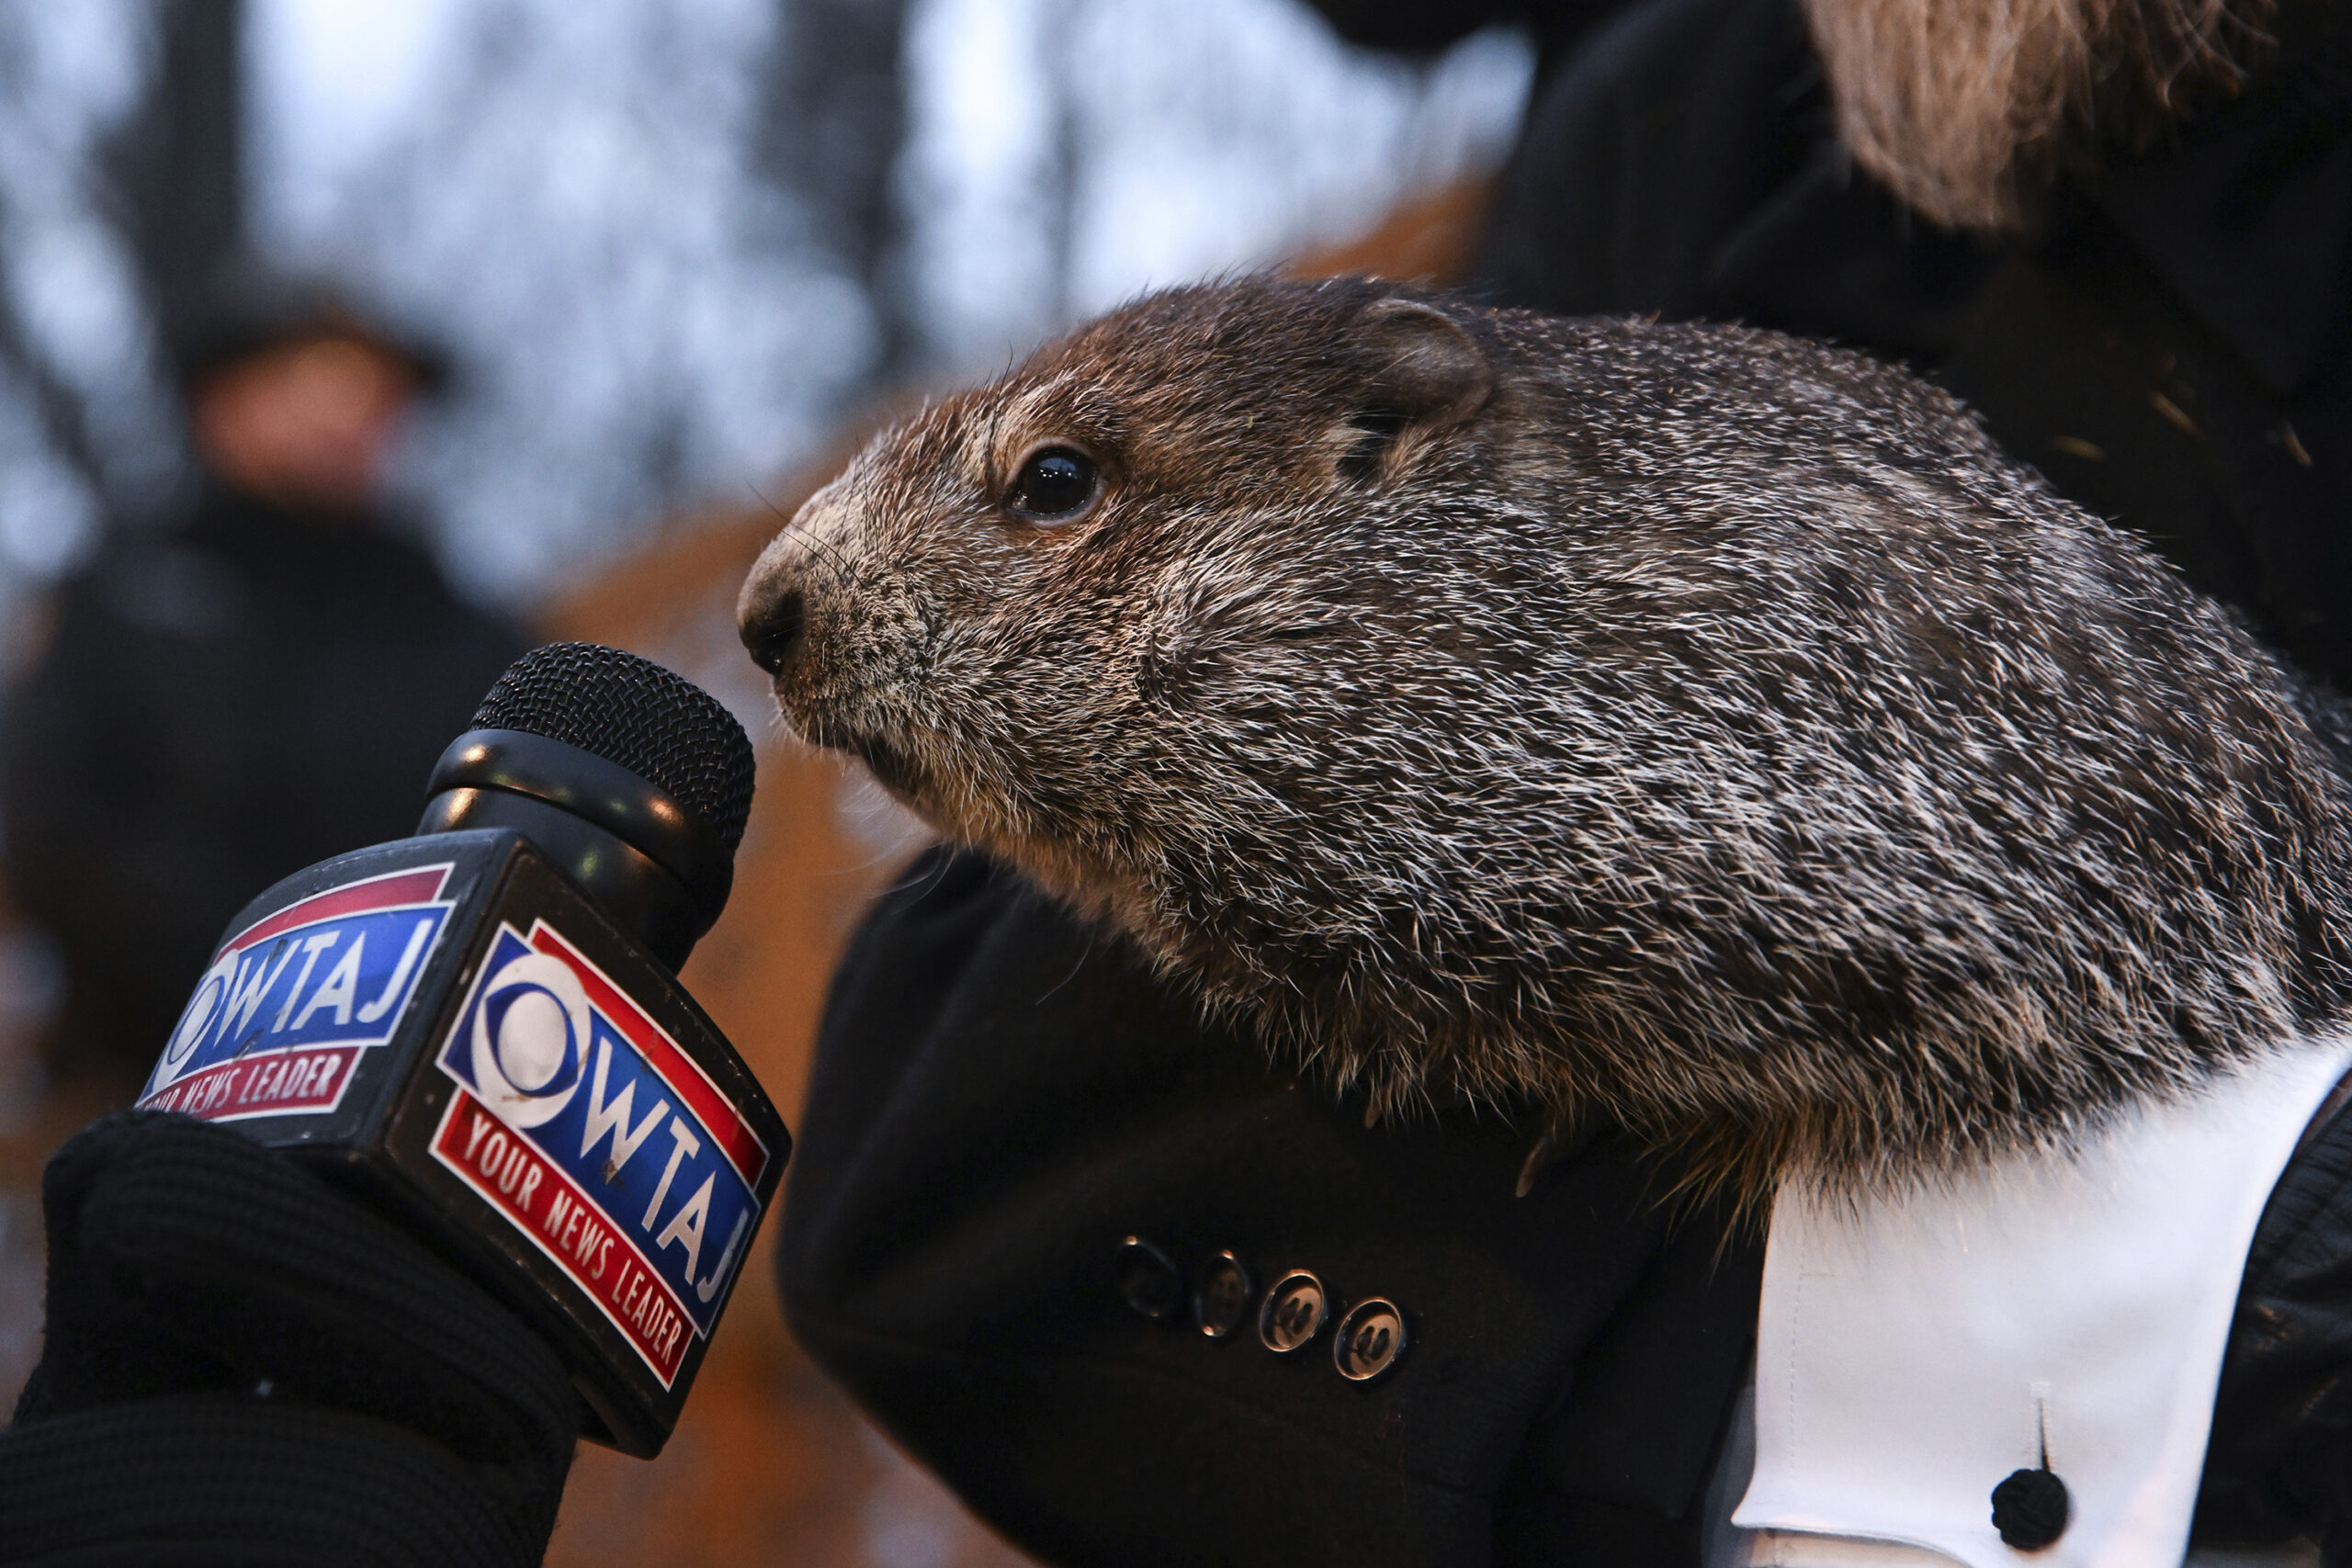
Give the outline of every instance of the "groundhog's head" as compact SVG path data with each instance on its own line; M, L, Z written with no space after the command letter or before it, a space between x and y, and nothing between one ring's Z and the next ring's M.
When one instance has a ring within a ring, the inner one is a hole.
M1173 976L1391 1104L1439 1090L1617 1118L1756 1192L1792 1168L1865 1180L2070 1132L2133 1096L2171 1091L2327 1012L2344 981L2328 897L2348 886L2342 793L2270 661L2146 554L2007 465L1948 399L1863 358L1738 329L1540 321L1352 281L1311 285L1264 278L1148 298L881 436L778 536L743 591L742 632L794 728L857 756L916 812L1135 934Z
M1450 436L1488 402L1495 374L1464 326L1432 306L1359 284L1317 289L1271 287L1160 296L1045 352L998 384L942 401L879 439L803 509L761 559L742 594L743 632L789 720L813 741L856 752L885 784L950 834L994 848L1040 871L1062 892L1139 914L1167 891L1137 861L1200 853L1199 829L1229 790L1328 816L1331 734L1295 734L1306 688L1410 686L1447 673L1428 646L1441 582L1411 583L1419 551L1392 552L1374 519L1417 491L1468 479ZM1209 786L1195 726L1214 714L1241 767Z

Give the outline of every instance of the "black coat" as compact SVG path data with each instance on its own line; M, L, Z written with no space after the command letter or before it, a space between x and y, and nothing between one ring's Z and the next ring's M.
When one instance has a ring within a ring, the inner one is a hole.
M7 696L0 739L0 810L9 889L62 952L67 996L51 1057L54 1071L96 1073L127 1089L153 1064L230 918L259 889L316 860L413 831L431 766L526 639L515 626L457 599L425 553L358 520L316 525L218 489L174 532L119 538L57 593L54 631L42 653Z
M1256 1042L1209 1029L1119 941L1097 935L978 857L933 854L881 904L839 972L791 1175L779 1269L793 1325L811 1352L992 1523L1048 1562L1095 1564L1679 1562L1696 1553L1692 1509L1747 1356L1761 1247L1715 1210L1679 1210L1661 1173L1609 1136L1549 1168L1523 1200L1513 1195L1531 1140L1490 1116L1366 1129L1362 1107L1275 1072ZM1259 1293L1294 1268L1316 1273L1339 1308L1377 1295L1402 1308L1410 1342L1389 1373L1362 1385L1340 1375L1330 1331L1286 1356L1259 1342L1255 1312L1221 1340L1200 1332L1191 1297L1221 1251L1244 1264ZM1165 1270L1147 1253L1118 1268L1129 1236L1164 1255Z
M1762 1247L1719 1213L1663 1204L1673 1179L1604 1135L1549 1168L1525 1200L1510 1196L1529 1138L1489 1115L1366 1130L1358 1107L1272 1068L1256 1043L1207 1029L1116 940L1089 931L971 859L931 860L874 915L836 982L788 1194L780 1264L787 1311L809 1348L895 1433L1018 1543L1057 1563L1692 1563L1706 1477L1749 1348ZM2352 236L2352 85L2342 43L2286 17L2281 64L2172 142L2064 187L2036 238L1995 243L1936 233L1846 164L1798 11L1783 0L1654 0L1544 13L1546 70L1501 189L1476 286L1492 300L1555 310L1734 319L1828 336L1908 360L1976 403L1998 438L2083 504L2137 529L2317 676L2352 686L2352 402L2345 341ZM2224 1374L2198 1527L2200 1538L2262 1540L2327 1528L2352 1485L2352 1403L2339 1385L2352 1341L2352 1119L2341 1118L2290 1167L2259 1232ZM1401 1307L1412 1344L1379 1382L1340 1377L1330 1338L1277 1356L1245 1325L1222 1342L1192 1328L1181 1299L1232 1251L1263 1292L1278 1270L1311 1269L1340 1307L1375 1294ZM1369 41L1432 47L1481 17L1325 4Z

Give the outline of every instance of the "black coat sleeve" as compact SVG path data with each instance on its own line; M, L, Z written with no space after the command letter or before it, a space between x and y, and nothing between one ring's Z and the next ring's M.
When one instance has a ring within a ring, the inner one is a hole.
M526 1568L544 1556L578 1433L581 1403L560 1361L518 1318L402 1230L288 1156L227 1128L157 1112L131 1111L93 1122L53 1156L42 1179L48 1263L43 1354L0 1436L0 1564L121 1568L160 1563L278 1568L329 1562L362 1568Z
M976 857L935 855L920 863L864 929L835 981L787 1199L779 1262L786 1309L802 1341L880 1420L1008 1536L1050 1562L1452 1564L1604 1560L1629 1567L1696 1562L1696 1505L1749 1348L1761 1247L1718 1212L1670 1204L1667 1179L1607 1134L1548 1168L1525 1199L1512 1195L1530 1139L1497 1120L1453 1112L1367 1129L1361 1106L1272 1067L1256 1042L1206 1026L1131 953ZM1285 1270L1313 1270L1339 1310L1377 1295L1403 1309L1409 1348L1385 1377L1360 1384L1339 1374L1331 1329L1286 1356L1260 1342L1254 1312L1223 1340L1203 1334L1183 1299L1220 1251L1242 1260L1260 1296ZM1164 1252L1180 1279L1176 1312L1157 1322L1124 1300L1114 1262L1131 1235Z
M2298 1151L2272 1192L2249 1251L2220 1381L2192 1538L2204 1542L2265 1546L2303 1536L2323 1540L2327 1568L2352 1563L2352 1115L2340 1112Z
M1628 7L1632 0L1468 0L1453 6L1433 6L1411 0L1307 0L1346 41L1363 47L1415 56L1433 55L1484 28L1499 25L1518 28L1531 36L1538 50L1538 75L1545 75L1582 38L1612 13Z

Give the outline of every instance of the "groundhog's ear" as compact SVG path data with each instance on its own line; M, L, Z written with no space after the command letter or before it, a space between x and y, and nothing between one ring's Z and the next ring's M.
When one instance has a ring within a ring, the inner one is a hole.
M1448 425L1468 419L1486 404L1494 389L1495 375L1487 356L1457 322L1430 305L1402 298L1377 301L1366 310L1362 326L1376 359L1385 363L1374 384L1385 412L1400 414L1414 423Z

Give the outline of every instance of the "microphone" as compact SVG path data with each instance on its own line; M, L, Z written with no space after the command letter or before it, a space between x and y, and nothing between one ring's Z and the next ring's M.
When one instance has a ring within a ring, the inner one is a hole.
M137 1102L232 1125L353 1187L490 1288L558 1351L584 1400L587 1436L648 1458L666 1442L790 1150L783 1122L742 1060L680 985L674 973L725 906L752 791L753 753L739 722L708 694L660 665L598 644L560 643L535 649L508 669L434 769L417 835L337 856L277 883L232 920Z

